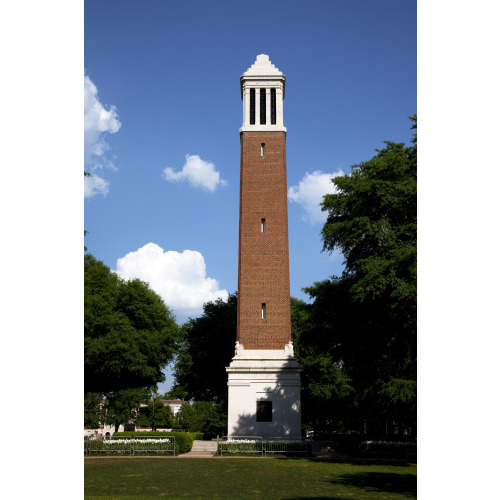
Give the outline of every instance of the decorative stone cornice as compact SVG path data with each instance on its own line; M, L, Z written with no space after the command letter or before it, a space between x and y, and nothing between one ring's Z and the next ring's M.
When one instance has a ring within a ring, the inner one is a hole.
M282 126L272 125L246 125L248 126L243 126L239 129L240 133L245 132L285 132L286 134L287 130L286 127Z
M245 349L243 345L236 341L235 346L235 355L233 360L283 360L295 360L293 346L293 342L291 341L285 345L283 349L266 349L262 350L252 349Z

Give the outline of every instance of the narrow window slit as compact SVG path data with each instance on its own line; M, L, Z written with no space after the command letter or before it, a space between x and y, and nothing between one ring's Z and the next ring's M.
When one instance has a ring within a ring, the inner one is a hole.
M262 319L266 319L266 304L264 303L262 303Z
M265 143L261 143L261 156L264 156L265 154Z
M267 219L263 218L261 220L261 231L263 234L266 230L266 220Z

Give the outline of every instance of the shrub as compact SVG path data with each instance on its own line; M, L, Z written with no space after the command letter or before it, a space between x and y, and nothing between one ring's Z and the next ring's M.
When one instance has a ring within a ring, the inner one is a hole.
M362 442L361 442L359 446L362 454L383 457L401 457L416 456L417 452L417 443L414 441L382 441L367 440Z

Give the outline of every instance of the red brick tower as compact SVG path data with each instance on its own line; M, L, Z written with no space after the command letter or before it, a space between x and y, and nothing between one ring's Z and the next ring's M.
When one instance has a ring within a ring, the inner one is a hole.
M300 370L294 358L291 337L286 168L286 129L283 124L283 103L285 88L285 76L262 54L240 78L243 103L243 125L240 131L241 151L238 292L238 319L236 352L228 371L229 404L228 435L292 436L300 437Z

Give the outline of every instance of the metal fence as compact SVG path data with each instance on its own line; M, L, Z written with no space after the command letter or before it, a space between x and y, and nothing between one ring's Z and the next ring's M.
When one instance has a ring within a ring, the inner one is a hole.
M223 453L256 453L264 456L263 438L258 436L220 436L222 437L217 436L217 454L222 456Z
M274 437L275 438L267 438L264 442L264 457L267 454L273 454L280 453L293 455L298 454L311 455L311 442L300 439L294 439Z
M100 440L84 439L84 451L85 455L98 454L106 454L110 455L119 454L130 454L128 455L155 453L162 454L172 453L174 457L176 453L176 445L174 436L157 437L147 436L128 437L124 436L115 438L108 440Z
M263 457L269 454L274 454L278 453L294 455L297 454L311 455L311 443L302 439L298 439L278 437L274 437L264 438L260 436L217 436L217 455L221 456L225 453L232 453L237 454L252 453L259 454Z
M400 441L368 440L360 443L359 448L363 456L384 457L389 457L409 459L417 459L417 444L416 440L412 441Z

